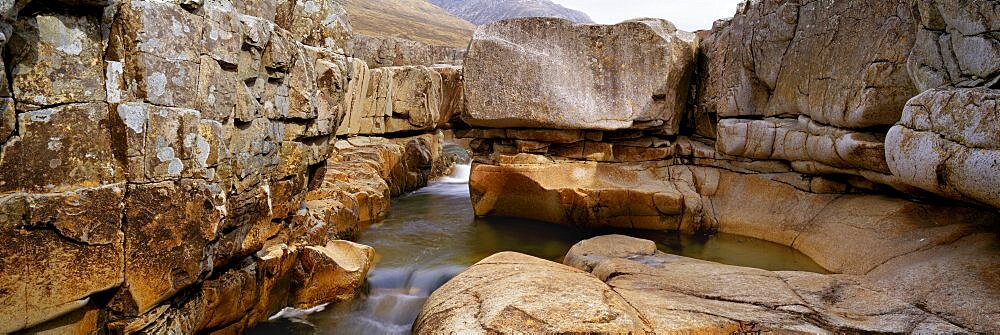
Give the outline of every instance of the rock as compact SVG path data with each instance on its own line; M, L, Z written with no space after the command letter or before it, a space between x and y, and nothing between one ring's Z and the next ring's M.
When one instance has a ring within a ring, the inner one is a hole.
M651 331L641 319L641 315L603 283L587 273L560 264L513 252L504 252L489 257L479 262L432 293L414 325L414 334L461 333L643 333Z
M223 195L219 193L218 186L195 180L183 181L131 186L125 201L125 249L126 255L124 288L118 292L112 304L115 309L127 315L138 315L149 310L175 293L204 278L213 269L207 244L216 238L224 212ZM183 197L187 202L171 201Z
M476 216L498 216L517 217L556 223L596 227L611 227L662 230L674 230L693 225L689 221L702 217L701 197L688 183L668 177L669 173L649 166L617 164L570 162L532 164L516 163L509 165L498 165L474 164L471 175L470 189Z
M775 119L769 118L762 120L724 119L718 123L718 140L716 144L719 152L729 155L764 160L772 159L792 161L814 161L830 166L848 168L857 168L889 174L889 169L885 161L885 149L883 139L877 134L850 131L823 125L815 122L804 116L800 116L798 120L790 119Z
M120 185L70 192L39 195L15 194L0 198L0 234L6 237L0 245L0 268L9 270L0 272L0 326L0 332L10 332L35 326L84 307L92 300L92 295L122 285L125 258L122 247L124 237L121 231L121 205L124 189Z
M1000 195L997 191L1000 183L1000 138L996 134L996 126L998 119L1000 91L987 89L956 89L952 90L930 90L914 98L907 106L900 124L892 128L886 138L886 151L890 170L904 182L930 192L957 199L976 202L1000 208Z
M337 0L281 0L276 14L275 23L299 38L299 42L309 46L329 48L333 50L345 48L351 37L351 25L346 12Z
M391 67L366 70L363 64L353 64L355 75L349 84L348 93L347 112L337 132L338 135L375 135L402 132L435 129L440 121L441 95L441 75L425 67Z
M192 48L187 44L191 36L202 36L205 22L203 18L187 11L179 5L165 2L145 1L131 1L123 4L120 8L113 25L107 60L121 62L123 66L124 98L129 101L144 101L161 106L188 108L198 108L197 80L199 75L199 48Z
M503 21L481 26L475 33L465 62L467 109L462 119L472 126L496 128L535 128L612 130L637 128L657 130L665 134L678 134L694 60L694 35L676 29L668 22L660 20L627 21L613 26L577 25L565 20L555 19L528 18ZM552 55L538 58L539 54Z
M108 119L108 106L104 103L84 103L66 105L17 114L18 136L12 138L4 145L4 153L0 159L0 192L23 192L56 193L117 183L124 180L122 168L114 156L114 144L110 133L111 123Z
M6 49L12 53L10 62L13 93L19 104L24 104L43 107L70 103L97 102L105 100L103 49L100 24L98 18L83 16L55 15L22 16L14 27L16 32Z
M217 165L224 154L222 150L222 125L213 121L201 121L199 111L187 109L162 107L141 103L128 103L118 105L114 133L123 137L124 154L128 161L127 166L129 180L135 182L151 181L156 182L180 178L204 178L212 174L208 169Z
M325 246L309 246L300 251L297 265L295 269L296 287L293 299L293 306L302 309L310 308L326 303L347 301L354 298L365 282L369 271L375 261L375 251L372 247L342 240L328 242Z
M851 277L800 272L776 272L725 265L664 254L644 246L652 241L612 235L599 237L577 243L565 259L589 259L586 265L594 275L603 280L641 313L658 332L670 332L720 329L823 332L828 331L884 332L909 332L931 324L949 331L966 331L959 327L908 304L859 285Z
M965 87L995 87L1000 80L1000 36L995 32L1000 25L994 4L989 1L976 0L943 1L937 0L918 0L915 7L919 25L916 35L917 40L908 62L909 71L919 91L923 91L944 86Z
M395 37L370 36L359 33L355 33L353 37L348 43L348 54L353 58L364 61L370 68L401 66L430 66L438 64L461 64L465 54L465 50L443 46L437 46Z
M816 122L842 128L863 128L893 124L898 120L904 103L917 92L906 70L906 61L916 38L910 0L879 1L874 0L842 1L824 0L804 3L790 1L768 2L752 2L742 7L732 20L718 22L701 41L702 64L696 98L695 119L758 116L785 116L806 115Z
M442 78L440 116L437 123L442 126L449 123L453 120L460 120L460 116L464 111L465 106L464 99L464 81L463 70L461 66L456 66L440 65L429 68L439 73Z

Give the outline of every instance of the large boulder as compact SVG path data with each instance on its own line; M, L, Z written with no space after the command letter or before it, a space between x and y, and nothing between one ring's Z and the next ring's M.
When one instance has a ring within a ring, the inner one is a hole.
M296 289L292 300L295 307L304 309L314 307L325 303L346 301L354 298L362 287L375 260L375 252L372 247L342 240L329 241L325 246L308 246L299 252L299 258L295 270Z
M527 18L502 21L482 26L475 32L465 63L467 109L462 119L473 126L499 128L518 128L591 129L612 130L637 128L658 130L666 134L678 134L694 61L694 35L678 30L668 21L648 19L629 21L610 26L598 25L578 25L566 20L550 18Z
M1000 91L989 89L956 89L950 90L936 89L927 91L910 101L899 124L891 129L886 139L886 148L889 167L895 175L907 183L925 190L952 198L1000 207L1000 137L997 133L1000 122Z
M602 282L587 273L564 265L518 253L503 252L484 259L436 290L428 299L414 325L414 333L423 334L457 333L466 334L511 333L646 333L652 330L645 323L640 314Z

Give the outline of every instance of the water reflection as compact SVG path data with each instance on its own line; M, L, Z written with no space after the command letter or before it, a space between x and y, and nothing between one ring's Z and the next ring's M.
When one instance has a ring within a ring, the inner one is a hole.
M469 170L457 170L455 178L444 180L394 201L389 217L381 223L372 225L360 235L359 242L373 246L377 252L377 264L370 274L367 294L354 302L328 306L324 310L309 314L293 311L250 332L256 334L407 334L428 295L458 273L479 260L500 251L516 251L548 259L559 261L572 245L584 239L610 233L620 233L656 241L662 251L716 262L775 270L824 271L807 257L789 248L764 241L729 235L706 237L681 236L676 233L614 230L583 230L525 220L504 218L475 219L469 199L468 186L463 182Z

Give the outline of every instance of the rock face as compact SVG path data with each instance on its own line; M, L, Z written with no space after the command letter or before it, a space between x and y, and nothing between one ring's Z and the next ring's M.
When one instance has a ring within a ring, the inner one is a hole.
M907 58L914 43L916 32L913 28L915 19L911 9L911 2L906 0L878 1L871 0L841 1L779 1L755 2L744 5L732 20L719 22L701 41L703 61L698 90L698 107L695 111L697 117L729 117L762 116L775 117L804 115L822 124L844 128L861 128L893 124L898 120L903 106L916 92L906 70Z
M238 332L290 305L312 306L353 297L349 293L361 286L372 259L370 248L335 241L355 234L360 223L384 216L390 197L419 187L448 168L441 149L444 135L433 130L450 118L439 113L443 92L440 72L420 66L367 70L363 61L344 54L353 33L343 8L334 0L224 1L73 1L0 1L0 45L4 74L0 79L0 251L0 332L159 333ZM350 120L354 100L362 107L371 94L371 107L394 132L406 132L408 137L344 141L335 137L343 120Z
M372 36L357 34L350 41L348 52L351 57L365 61L370 68L413 65L422 66L430 66L438 64L454 64L461 65L465 54L465 50L452 47L432 45L400 38Z
M694 35L677 30L668 22L660 20L641 20L624 22L613 26L577 25L565 20L542 18L529 18L502 21L480 27L474 34L465 65L467 111L463 116L464 122L477 127L504 128L531 127L535 128L616 130L623 129L654 129L666 134L675 134L679 131L680 117L686 100L694 57Z
M475 0L471 1L455 0L430 0L430 2L476 25L482 25L505 19L528 17L551 17L560 18L583 24L593 23L592 19L585 13L563 7L548 0L523 0L517 1L509 0L491 1Z
M822 333L829 332L938 333L942 332L961 333L969 331L907 303L862 286L851 276L818 274L803 272L775 272L719 264L660 253L653 242L612 234L584 241L574 246L566 256L566 264L587 272L574 271L555 263L515 253L502 253L489 257L447 283L430 297L414 328L416 333L425 334L448 332L473 333L501 332L548 333L580 332L711 333L756 332Z
M423 66L391 67L370 69L362 62L355 60L352 65L353 75L348 87L347 112L337 131L337 135L375 135L406 132L434 130L442 120L440 113L441 109L442 79L438 72Z
M995 87L1000 81L1000 37L996 32L1000 22L997 17L995 4L989 1L975 0L945 1L937 0L915 0L919 23L916 43L908 63L909 71L918 89L923 91L944 86L953 86L966 88L979 87Z

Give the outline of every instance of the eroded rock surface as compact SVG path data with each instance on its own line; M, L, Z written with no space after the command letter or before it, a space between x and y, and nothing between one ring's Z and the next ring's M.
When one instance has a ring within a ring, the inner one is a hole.
M533 128L614 130L623 129L655 129L667 134L677 134L688 91L694 59L694 35L678 30L670 23L662 20L640 20L624 22L613 26L591 25L577 25L562 19L528 18L502 21L482 26L475 33L465 63L467 109L462 117L468 124L479 127L506 128L528 127Z

